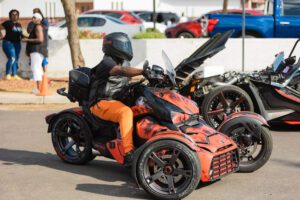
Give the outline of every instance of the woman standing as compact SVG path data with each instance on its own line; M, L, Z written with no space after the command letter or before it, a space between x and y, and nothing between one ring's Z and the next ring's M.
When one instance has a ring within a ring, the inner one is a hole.
M47 19L45 18L43 14L39 8L34 8L33 10L33 14L36 13L37 13L41 14L42 18L43 18L41 22L41 23L46 34L44 38L46 40L47 50L48 48L48 35L49 23ZM48 62L48 61L47 57L44 57L42 64L43 70L45 74L47 68ZM30 34L33 29L35 25L33 22L34 21L30 21L27 27L27 32Z
M8 20L4 22L0 25L0 39L3 39L2 47L5 54L8 60L6 64L6 79L8 80L13 79L17 80L21 79L17 74L19 56L21 48L21 38L23 37L21 24L18 22L19 18L19 11L14 9L9 12L9 20ZM6 33L4 37L3 36L1 32L1 29L5 29Z
M34 93L39 93L40 85L40 81L42 81L43 70L42 69L42 64L43 58L47 56L47 46L45 38L45 30L44 30L42 25L41 24L42 19L43 19L42 15L38 13L34 13L33 16L32 20L34 24L34 28L33 29L30 33L29 38L25 38L21 41L26 42L27 42L26 50L26 54L30 56L31 64L31 69L33 73L33 78L37 83L37 87L34 91Z

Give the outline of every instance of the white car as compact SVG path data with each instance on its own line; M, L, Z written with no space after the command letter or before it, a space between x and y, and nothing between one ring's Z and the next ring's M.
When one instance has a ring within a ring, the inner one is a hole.
M115 18L108 16L96 14L90 14L86 15L80 15L78 18L78 26L79 30L84 31L86 30L89 31L96 33L104 34L108 34L114 32L122 32L126 33L129 37L131 37L135 34L144 31L144 26L141 24L127 24ZM67 32L66 21L61 21L63 22L59 22L54 25L49 27L48 34L50 39L57 40L62 40L67 39L68 31Z

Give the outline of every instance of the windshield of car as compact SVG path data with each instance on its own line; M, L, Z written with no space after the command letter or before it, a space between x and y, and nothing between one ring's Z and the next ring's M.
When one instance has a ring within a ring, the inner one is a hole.
M122 21L114 17L108 16L107 14L106 18L118 24L127 24Z
M169 78L173 85L174 86L176 86L177 85L175 80L176 76L176 73L174 67L166 53L162 50L162 57L164 61L166 69L166 72Z
M279 66L283 63L284 59L284 53L282 52L278 54L277 55L273 63L272 64L272 69L275 73L276 72Z

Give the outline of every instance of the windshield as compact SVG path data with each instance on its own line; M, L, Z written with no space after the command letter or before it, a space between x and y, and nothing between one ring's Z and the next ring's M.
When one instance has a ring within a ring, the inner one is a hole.
M272 64L272 69L275 73L279 67L283 63L284 59L284 53L282 52L278 54L275 59L273 63Z
M162 57L164 61L166 69L167 74L171 81L174 87L175 86L177 85L175 80L176 76L176 73L174 67L166 53L163 50L162 52Z

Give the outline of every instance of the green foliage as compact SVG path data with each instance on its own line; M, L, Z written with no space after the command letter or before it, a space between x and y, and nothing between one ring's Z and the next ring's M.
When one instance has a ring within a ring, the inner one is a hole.
M133 39L159 39L166 38L165 35L157 30L152 29L154 28L149 28L147 29L146 30L146 31L141 33L135 34L133 37Z

